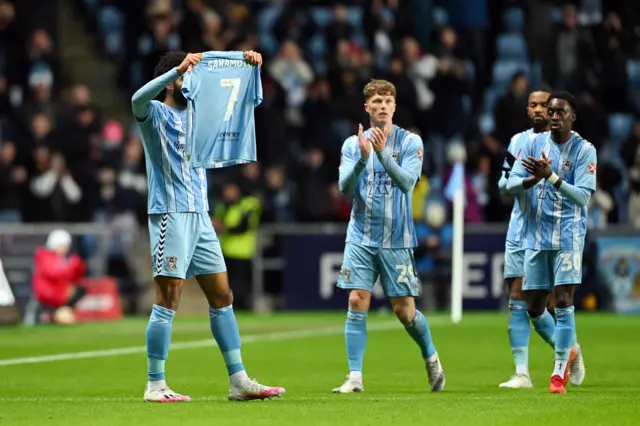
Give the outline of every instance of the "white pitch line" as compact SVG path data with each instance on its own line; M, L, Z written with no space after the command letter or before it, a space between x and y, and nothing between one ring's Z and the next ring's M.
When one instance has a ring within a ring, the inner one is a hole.
M117 356L144 353L146 353L146 346L135 346L102 350L67 353L30 357L17 358L0 360L0 367L6 366L43 363L59 361ZM274 341L280 341L312 337L316 337L340 334L344 332L344 326L329 327L301 330L296 330L246 336L242 338L242 343L252 343ZM199 340L173 343L170 347L171 351L186 349L209 347L214 347L218 345L213 338ZM397 321L392 322L376 323L368 325L369 331L379 331L402 327ZM430 324L437 324L440 318L434 318L430 320Z

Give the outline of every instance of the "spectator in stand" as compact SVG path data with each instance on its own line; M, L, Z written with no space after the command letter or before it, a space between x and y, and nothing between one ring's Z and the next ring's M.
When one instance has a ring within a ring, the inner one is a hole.
M17 149L14 142L9 141L5 141L0 143L0 222L20 222L21 218L22 194L24 190L27 179L27 169L17 161Z
M33 291L36 298L44 310L52 312L54 321L59 324L72 324L76 321L73 309L86 293L86 289L78 285L80 280L85 276L86 267L82 259L76 255L67 256L71 249L71 235L65 230L59 229L51 232L48 237L44 248L39 248L36 252L34 258Z
M508 92L501 96L495 106L494 113L494 118L496 125L496 135L501 144L506 148L512 136L530 127L529 119L526 112L528 98L529 78L522 72L518 72L512 78Z

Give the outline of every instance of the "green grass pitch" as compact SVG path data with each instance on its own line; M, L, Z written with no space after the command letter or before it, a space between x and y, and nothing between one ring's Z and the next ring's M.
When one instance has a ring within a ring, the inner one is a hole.
M288 392L282 399L246 402L227 402L228 380L221 355L213 345L207 317L176 317L173 329L173 349L167 362L167 381L174 390L192 396L191 403L161 405L141 402L146 378L146 359L144 351L145 318L128 319L118 323L87 324L70 327L0 328L0 425L278 425L550 425L640 425L640 317L578 313L578 336L583 346L587 370L586 380L581 388L568 387L567 395L549 395L548 382L553 366L553 351L531 330L530 366L534 390L500 390L497 384L509 378L514 369L507 338L507 313L466 314L461 325L452 325L444 315L429 316L433 336L447 376L447 386L443 393L430 393L421 353L397 321L389 315L370 315L368 345L364 363L365 394L333 395L330 390L344 381L347 369L343 335L344 314L303 314L264 316L238 315L244 340L243 357L249 375L266 384L286 386ZM86 351L93 351L88 358L67 359ZM43 363L42 356L53 356L54 360ZM104 350L125 349L113 352L105 355Z

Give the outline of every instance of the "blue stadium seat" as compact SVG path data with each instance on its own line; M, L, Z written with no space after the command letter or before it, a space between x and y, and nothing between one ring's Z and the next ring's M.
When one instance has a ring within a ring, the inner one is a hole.
M629 60L627 63L627 71L629 82L629 86L636 89L640 88L640 60Z
M282 8L277 5L268 5L261 9L257 21L258 30L262 35L271 31L276 21L280 15Z
M495 129L495 123L493 115L490 113L486 113L481 115L479 122L479 126L480 130L483 134L488 134L494 131Z
M498 88L491 87L486 89L484 95L484 103L483 108L485 113L489 113L489 114L493 113L494 108L497 101L501 94L501 92Z
M323 28L329 25L333 20L333 13L331 9L327 7L316 6L310 8L310 13L312 18L316 23L319 26Z
M496 44L498 59L508 60L527 61L528 59L528 51L526 41L523 35L519 34L500 34L496 40Z
M463 95L462 98L462 105L464 114L468 116L472 114L473 105L472 101L471 96L467 95Z
M322 75L326 73L326 43L324 37L320 34L316 34L310 39L308 44L309 52L310 64L314 70L315 74L320 74Z
M518 72L523 72L528 75L530 74L530 64L526 62L509 60L499 60L494 63L492 75L494 86L500 89L506 88L509 84L514 75Z
M609 129L609 133L611 141L615 146L620 147L627 141L631 134L632 128L634 124L634 117L630 114L625 114L617 113L608 115Z
M468 61L465 61L465 72L466 78L468 83L473 84L471 85L475 84L476 70L474 63L470 60L466 60Z
M539 62L535 62L531 64L529 76L530 82L530 86L534 89L539 88L542 83L542 67Z
M272 55L276 53L278 48L278 44L272 32L272 29L281 12L282 8L279 6L272 6L270 5L263 8L259 13L257 23L259 35L259 41L261 50Z
M437 6L432 9L432 17L434 24L438 27L442 27L447 25L448 23L448 12L443 7L439 7Z
M347 15L346 19L353 27L357 29L362 28L362 21L363 15L361 7L349 7L347 11Z
M522 33L524 26L524 13L522 9L517 7L510 7L504 11L502 18L506 31L512 33Z
M99 30L103 36L105 36L115 31L121 30L124 26L124 17L120 11L116 7L110 6L105 6L99 9L98 16L98 26Z

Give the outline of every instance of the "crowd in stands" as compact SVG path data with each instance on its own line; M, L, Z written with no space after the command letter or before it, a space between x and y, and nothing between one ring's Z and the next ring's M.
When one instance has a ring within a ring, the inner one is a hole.
M496 185L510 136L529 127L525 110L529 89L545 86L570 90L581 100L576 130L599 149L598 194L592 201L593 227L624 221L640 227L640 116L640 10L633 1L619 0L532 1L388 0L282 2L217 0L73 0L78 16L100 41L95 53L119 66L119 76L113 87L129 95L151 78L155 64L165 51L258 50L266 57L262 72L264 100L255 115L260 163L213 172L209 175L212 204L225 181L236 181L243 192L260 195L263 203L262 222L348 221L350 201L339 192L336 181L342 142L367 120L363 107L362 87L371 78L387 78L397 86L397 124L421 135L425 143L424 178L417 193L417 219L429 203L447 203L440 195L454 161L466 161L467 222L496 222L508 220L511 200L500 196ZM143 154L136 126L106 118L94 105L90 88L77 81L67 88L63 69L73 65L60 63L55 35L31 21L29 11L18 9L18 1L0 0L0 221L50 222L89 221L131 211L140 223L146 223L146 181Z

